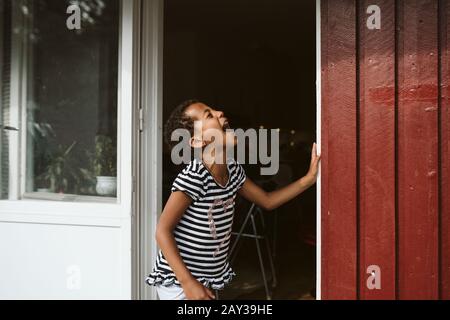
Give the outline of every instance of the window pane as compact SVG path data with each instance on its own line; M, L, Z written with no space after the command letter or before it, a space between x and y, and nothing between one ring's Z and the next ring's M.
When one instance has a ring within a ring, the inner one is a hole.
M22 119L26 119L26 125L21 126L22 130L27 129L26 137L21 150L26 158L26 168L25 193L36 192L116 197L117 157L117 103L119 23L119 0L67 0L61 1L47 0L7 1L5 7L11 6L10 12L13 29L12 46L17 48L23 55L12 57L12 63L20 64L22 72L20 78L22 88L18 91L25 98L21 108L27 112ZM80 9L80 29L77 29L77 10L68 11L68 7L74 4ZM76 27L71 30L68 25ZM19 86L16 82L11 86Z

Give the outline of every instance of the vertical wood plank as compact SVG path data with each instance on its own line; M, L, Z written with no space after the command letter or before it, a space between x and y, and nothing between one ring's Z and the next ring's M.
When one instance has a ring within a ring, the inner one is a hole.
M440 3L440 43L441 53L440 51L441 81L441 95L440 126L441 132L440 136L441 160L441 188L440 193L441 207L440 242L441 266L441 274L440 283L441 299L450 300L450 195L450 115L449 104L450 88L449 84L450 74L450 50L449 46L450 40L450 23L449 19L450 15L450 5L448 0L441 0Z
M438 299L438 147L438 69L437 0L400 0L400 6L399 62L398 132L398 237L399 250L398 291L399 299Z
M361 3L360 13L360 134L360 253L360 299L395 299L395 259L395 140L395 1L389 0L366 0ZM377 5L382 11L381 29L370 30L367 26L367 20L369 16L366 9L371 5ZM380 266L381 289L369 289L366 284L368 276L367 268L372 265Z
M357 256L356 193L357 189L356 182L356 122L356 13L354 0L322 0L322 7L322 135L323 139L322 144L322 224L322 299L357 299Z

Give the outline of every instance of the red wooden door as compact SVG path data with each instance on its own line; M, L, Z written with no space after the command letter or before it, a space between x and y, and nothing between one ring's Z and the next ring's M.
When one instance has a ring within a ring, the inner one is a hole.
M322 288L322 299L450 299L450 219L449 186L450 138L448 102L449 56L448 42L450 5L448 0L339 0L321 0L322 70Z

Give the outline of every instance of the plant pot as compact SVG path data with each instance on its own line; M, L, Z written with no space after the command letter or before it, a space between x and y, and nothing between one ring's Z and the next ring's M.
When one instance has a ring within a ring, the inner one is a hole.
M96 179L97 179L96 190L97 194L104 196L116 196L117 184L117 179L116 177L104 176L97 176Z

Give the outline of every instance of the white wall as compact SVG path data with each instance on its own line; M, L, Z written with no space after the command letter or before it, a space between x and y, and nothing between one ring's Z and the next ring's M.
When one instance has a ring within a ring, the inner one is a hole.
M89 226L10 222L0 222L0 299L124 299L129 298L127 290L123 290L123 260L121 243L122 231L120 227Z
M23 199L16 201L0 201L0 299L132 299L131 261L131 217L128 205L116 203L99 203L48 201Z

